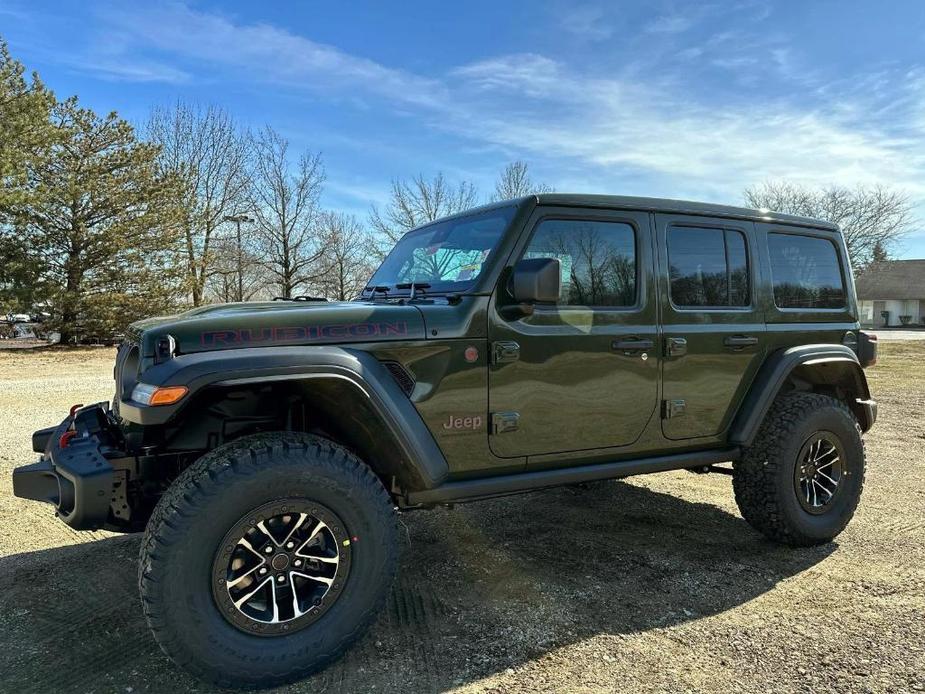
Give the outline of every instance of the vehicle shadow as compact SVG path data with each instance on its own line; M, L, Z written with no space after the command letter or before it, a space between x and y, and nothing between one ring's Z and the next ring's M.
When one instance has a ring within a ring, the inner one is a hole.
M399 579L378 622L349 654L326 670L291 687L286 691L438 691L472 682L591 636L628 634L674 625L732 609L772 589L781 580L804 571L829 555L836 545L794 551L767 543L739 518L709 504L695 503L630 484L610 482L583 489L561 489L401 517L404 546ZM0 669L4 691L132 691L137 692L210 691L169 664L150 636L140 610L136 584L138 536L129 536L1 558L0 567L4 588L0 602Z

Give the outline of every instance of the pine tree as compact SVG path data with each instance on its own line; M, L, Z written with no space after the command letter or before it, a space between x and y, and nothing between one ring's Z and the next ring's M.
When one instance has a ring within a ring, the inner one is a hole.
M875 244L873 249L871 258L872 262L883 262L889 260L889 255L882 241L878 239Z
M54 106L51 120L59 139L51 147L50 157L36 165L34 182L41 195L15 207L13 218L16 232L25 245L27 239L42 264L42 273L51 288L49 295L54 321L65 343L75 336L109 336L124 329L130 321L171 310L182 293L182 271L177 261L178 239L176 179L158 172L156 146L137 141L132 127L114 113L102 118L71 99Z
M29 174L34 165L46 156L55 133L49 122L49 115L55 101L53 94L44 87L36 74L32 76L31 82L26 80L24 66L10 56L6 43L0 38L0 184L0 221L8 221L7 216L12 205L24 202L33 190Z
M45 160L56 132L49 122L49 115L55 99L35 74L29 82L26 78L24 66L10 56L5 42L0 39L0 313L15 312L30 312L42 296L42 284L40 280L40 265L30 250L27 239L19 238L12 226L12 210L32 200L39 191L33 184L32 173L39 162Z

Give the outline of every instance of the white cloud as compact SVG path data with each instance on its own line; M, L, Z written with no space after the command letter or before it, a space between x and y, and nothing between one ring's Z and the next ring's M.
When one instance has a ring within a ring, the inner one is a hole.
M174 84L181 84L190 82L192 78L189 72L168 65L150 61L134 61L114 60L103 57L98 57L84 59L72 56L67 62L70 66L93 74L102 79L110 81L141 82L158 82Z
M878 91L845 84L828 88L814 77L812 92L802 81L797 59L779 43L758 44L754 53L728 53L724 68L746 75L760 69L792 84L794 96L708 101L681 73L667 74L632 66L601 75L577 70L539 53L501 55L458 67L441 76L425 76L390 67L266 24L242 24L224 16L195 11L183 5L120 7L105 18L120 37L127 56L137 49L191 62L215 75L331 95L346 94L388 106L431 129L450 132L475 144L526 155L539 162L559 161L571 171L585 169L585 187L594 190L649 187L651 193L736 200L745 186L769 178L790 178L810 184L888 183L901 186L918 195L925 195L925 98L920 81L903 79L889 71L870 79L878 84L891 79L892 87ZM670 16L659 19L650 30L676 33L691 25L689 19ZM732 40L728 31L706 40L699 56L713 59L715 47ZM855 75L850 83L862 84L865 76Z
M610 38L613 34L614 30L612 26L606 19L605 14L602 8L590 5L569 7L560 17L561 26L567 31L587 40L596 41L602 41Z
M745 68L751 68L759 62L757 57L749 55L739 55L735 56L716 58L710 62L715 66L731 70L741 70Z
M389 68L367 59L351 55L329 45L319 43L268 24L239 24L221 15L196 11L182 4L158 5L139 4L121 6L107 11L104 20L137 45L194 61L207 68L233 68L240 77L243 73L258 81L347 91L358 88L396 100L419 106L433 105L440 96L440 83L405 71Z
M601 171L655 178L670 188L705 195L737 196L745 185L769 178L786 177L812 184L882 182L900 185L919 194L925 193L925 170L923 140L914 141L898 133L905 127L914 127L915 109L892 115L890 124L869 120L878 104L860 100L847 110L839 98L811 107L799 101L765 100L711 104L697 103L684 94L617 77L603 79L572 73L562 65L535 55L498 57L455 71L455 76L472 79L479 89L463 116L449 123L461 133L540 156L576 158ZM502 107L511 103L519 104L515 110Z
M543 56L531 53L507 55L463 66L451 71L450 77L460 78L462 86L484 92L501 92L513 86L523 95L533 98L542 98L548 95L561 93L564 87L559 63Z
M650 33L671 34L678 34L686 31L693 26L694 21L691 17L679 14L671 14L669 15L662 15L658 17L648 25L645 30Z

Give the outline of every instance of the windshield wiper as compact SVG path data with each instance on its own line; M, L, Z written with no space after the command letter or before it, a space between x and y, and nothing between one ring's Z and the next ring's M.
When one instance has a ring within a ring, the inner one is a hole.
M328 302L327 297L318 297L302 295L291 297L280 297L282 296L273 297L272 301L282 301L305 302Z
M428 283L422 282L410 282L408 283L395 284L395 289L410 289L409 300L413 300L416 294L416 290L420 290L424 294L424 290L428 289L432 286Z
M369 285L364 288L364 291L371 291L370 299L374 299L377 293L381 293L387 296L391 288L387 285Z

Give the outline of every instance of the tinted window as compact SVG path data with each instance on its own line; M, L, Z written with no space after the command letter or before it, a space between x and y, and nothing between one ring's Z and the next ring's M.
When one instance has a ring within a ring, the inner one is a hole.
M623 223L577 220L544 220L537 228L523 258L553 257L560 260L562 277L559 305L632 307L636 302L636 255L634 230L630 225Z
M741 232L713 228L671 227L668 234L668 249L670 272L671 298L675 305L683 307L720 307L749 305L749 275L745 237Z
M792 234L770 233L768 237L770 260L775 302L779 308L843 308L846 304L844 287L835 245L827 239Z

